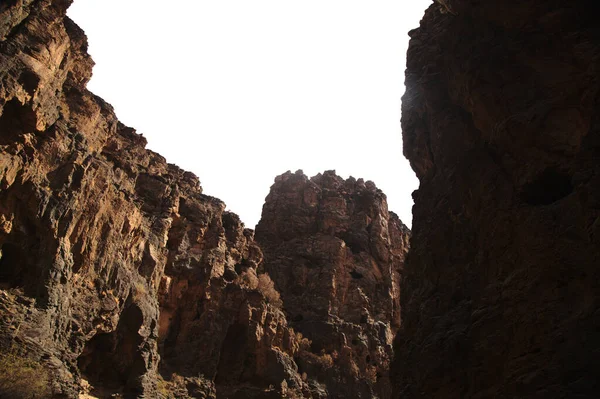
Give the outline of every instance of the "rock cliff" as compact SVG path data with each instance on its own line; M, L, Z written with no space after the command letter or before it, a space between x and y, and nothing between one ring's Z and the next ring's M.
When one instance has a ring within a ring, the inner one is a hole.
M344 180L331 171L309 178L299 171L294 174L289 172L277 178L265 203L261 220L256 229L256 237L264 252L265 260L262 266L272 278L283 299L284 310L292 327L312 342L312 351L331 361L326 369L317 369L312 355L300 352L297 356L301 371L307 371L328 387L331 397L346 398L390 397L388 369L392 356L392 340L400 321L399 286L400 276L408 246L409 232L396 215L388 211L385 195L371 182L351 178Z
M267 303L257 287L241 283L240 274L253 273L263 257L252 235L220 200L203 195L197 177L167 163L160 155L144 149L145 139L118 121L111 107L85 89L93 63L86 52L86 39L82 31L65 16L68 1L14 1L0 5L2 25L0 48L0 229L1 339L5 375L40 371L49 382L43 397L51 394L75 397L89 384L93 396L155 397L174 391L177 397L224 397L241 392L281 391L280 383L286 379L292 389L302 385L291 359L298 346L282 312ZM3 396L18 397L16 382L2 381Z
M444 0L429 7L418 29L411 32L402 115L404 151L421 182L416 193L411 247L401 283L402 326L395 343L397 356L393 368L394 398L598 398L600 335L599 282L600 234L600 90L600 32L597 21L598 2L576 0L552 2L537 0L502 1Z
M165 161L160 155L145 149L146 139L118 121L111 106L85 89L94 63L88 55L85 34L65 15L69 0L10 0L0 5L0 397L20 398L39 397L71 398L114 397L177 398L390 397L388 370L391 354L391 337L398 328L400 272L407 247L408 231L395 216L388 213L384 195L369 182L342 180L330 172L312 179L287 173L278 179L269 197L282 203L267 202L260 231L268 262L253 234L221 201L203 194L197 177ZM294 212L283 199L300 196L305 199ZM274 283L265 272L275 275Z

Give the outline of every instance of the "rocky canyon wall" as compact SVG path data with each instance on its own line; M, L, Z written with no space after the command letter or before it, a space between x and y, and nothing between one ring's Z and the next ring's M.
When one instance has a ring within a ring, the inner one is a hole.
M0 397L104 398L108 397L143 398L297 398L390 397L389 367L392 337L398 329L400 273L408 246L408 229L388 210L384 195L370 182L343 180L329 172L311 179L299 174L278 177L263 211L259 243L234 213L226 212L224 202L203 194L197 177L165 161L160 155L145 149L146 139L118 121L111 106L85 89L94 63L88 55L85 34L65 15L69 0L10 0L0 4Z
M264 252L265 260L262 266L272 278L281 294L285 311L291 326L312 342L312 350L333 361L326 370L317 369L310 356L299 356L299 366L316 376L339 398L389 398L391 389L388 372L392 354L392 340L400 321L399 282L408 246L409 232L396 215L388 211L385 195L371 182L351 178L344 180L331 171L309 178L299 171L278 176L266 199L261 220L256 229L256 237Z
M418 29L411 32L402 115L404 151L421 182L416 193L411 247L401 283L402 326L395 342L396 356L392 375L396 398L598 398L600 375L599 261L600 257L600 32L597 20L599 4L591 1L499 1L445 0L430 6Z

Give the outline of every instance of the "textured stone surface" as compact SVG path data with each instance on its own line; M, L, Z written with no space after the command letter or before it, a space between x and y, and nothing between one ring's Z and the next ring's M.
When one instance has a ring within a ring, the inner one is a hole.
M143 149L147 141L133 130L119 123L111 107L85 89L93 64L86 51L86 35L64 15L69 1L17 1L0 4L0 248L0 335L1 355L25 356L52 371L51 384L55 394L75 398L89 382L91 394L102 398L118 392L126 397L157 397L176 390L178 397L234 397L254 397L267 391L279 396L284 379L290 390L303 384L291 357L298 348L294 332L287 328L285 317L253 286L243 285L239 274L252 273L263 259L250 231L216 199L203 195L197 177L168 163L156 153Z
M351 178L344 180L331 171L309 178L299 171L294 174L288 172L276 179L266 200L256 234L265 256L264 268L273 279L283 299L284 309L292 326L312 342L311 352L322 355L321 361L331 355L332 364L325 370L314 370L320 363L310 354L304 357L301 351L297 357L300 371L307 371L328 387L330 397L343 398L390 397L388 370L392 354L392 338L399 325L399 279L408 245L409 232L396 215L388 211L385 195L371 182Z
M404 151L422 183L416 193L411 247L401 284L402 326L397 338L393 380L396 398L598 398L600 375L599 267L600 251L600 140L599 99L600 35L597 22L598 2L586 1L499 1L447 0L429 7L419 29L411 32L402 120Z
M301 195L306 203L267 203L261 227L271 262L263 265L263 251L235 214L226 211L224 202L203 194L197 177L165 161L160 155L145 149L146 139L118 121L111 106L85 89L94 62L89 58L85 34L65 15L69 0L13 0L0 5L0 397L27 398L39 387L38 397L73 398L265 398L390 397L388 371L391 354L391 338L398 327L400 272L407 247L408 231L394 215L388 213L384 195L369 182L342 180L330 172L310 180L300 175L279 177L270 199ZM285 305L265 270L273 270L289 304ZM12 377L30 376L41 369L37 386ZM311 341L290 328L289 315ZM295 181L308 186L302 193L288 186ZM284 257L288 257L300 263L294 272ZM280 247L284 255L276 258L271 250Z

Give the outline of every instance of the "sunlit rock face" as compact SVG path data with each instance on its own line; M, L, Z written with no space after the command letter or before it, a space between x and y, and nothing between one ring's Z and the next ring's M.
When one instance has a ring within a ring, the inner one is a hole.
M400 323L399 282L405 256L408 249L409 232L396 215L388 211L385 195L371 182L351 178L344 180L331 171L309 178L299 171L294 174L289 172L277 177L263 208L262 218L256 228L256 237L264 252L265 260L262 267L272 277L283 300L285 312L293 328L312 341L312 352L331 356L332 366L324 372L313 373L328 389L331 397L348 398L391 397L388 373L392 354L392 339ZM298 362L301 370L312 371L315 365L300 356Z
M144 149L145 139L118 122L111 107L85 89L93 63L86 52L86 36L65 14L69 1L13 1L0 4L0 209L0 296L1 314L0 333L2 353L36 362L48 371L49 392L61 397L76 397L87 388L93 396L157 397L172 391L179 397L212 397L247 391L254 395L281 392L281 381L298 390L302 384L292 357L297 348L294 332L288 329L283 312L268 304L256 287L241 283L240 275L255 272L263 257L249 230L216 199L203 195L197 177L168 163L160 155ZM0 396L13 397L19 393L8 391L4 380L0 381Z
M594 398L599 396L600 356L599 268L600 248L600 124L599 112L600 32L597 21L598 3L590 1L497 1L446 0L428 8L419 28L411 32L402 119L404 151L421 182L416 193L411 248L401 282L402 324L395 343L396 356L393 371L394 398Z
M236 215L225 210L225 203L203 194L197 177L167 162L160 155L145 149L146 139L118 121L111 106L85 89L93 68L84 33L65 15L69 0L13 0L0 5L0 397L96 398L295 398L390 397L388 369L392 353L391 340L399 324L399 282L409 234L405 226L386 209L385 196L369 182L343 180L329 172L311 179L290 173L279 177L266 204L260 237L267 249L269 263L264 263L263 251ZM283 198L299 196L294 181L303 187L297 211L291 210ZM298 262L298 268L291 271L287 256ZM281 198L284 209L273 203L274 198ZM275 284L264 271L268 270L274 272ZM276 256L273 251L280 246L284 256Z

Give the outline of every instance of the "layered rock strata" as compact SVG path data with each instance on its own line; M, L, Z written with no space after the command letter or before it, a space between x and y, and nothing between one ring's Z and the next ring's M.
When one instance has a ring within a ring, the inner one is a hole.
M393 380L396 398L590 398L598 396L600 336L599 282L600 234L600 89L600 33L596 19L598 3L590 1L549 2L536 0L498 1L445 0L428 8L419 28L411 32L402 120L404 151L421 182L416 193L411 248L401 284L402 326L397 338Z
M284 310L292 327L312 342L311 350L330 362L327 367L315 368L323 365L301 352L296 357L301 372L306 371L328 387L331 397L342 398L390 398L388 370L392 355L392 340L400 321L399 283L405 255L408 249L409 232L395 214L388 211L385 195L371 182L351 178L344 180L331 171L309 178L299 171L293 174L289 172L277 178L265 202L261 220L257 226L256 236L265 254L264 269L272 278L283 299Z
M224 202L203 194L197 177L165 161L160 155L145 149L146 139L119 122L111 106L85 89L93 67L83 32L65 15L69 0L12 0L0 5L0 397L97 398L266 398L389 397L387 370L391 355L390 338L397 328L399 275L407 243L407 230L386 208L384 196L369 183L345 181L329 173L312 179L315 191L299 209L297 216L318 204L319 214L306 214L316 223L312 242L297 225L288 232L297 235L296 245L310 245L304 249L281 246L290 257L314 256L314 264L302 263L302 267L322 269L327 277L314 301L303 305L290 293L308 287L305 281L282 297L265 271L275 269L277 259L269 251L270 266L263 263L263 251L235 214L226 211ZM267 204L262 238L270 250L282 244L279 238L265 233L279 231L279 208ZM292 290L291 279L282 280L285 264L277 274L277 286ZM290 327L289 315L308 338ZM312 326L297 319L299 314L315 322ZM270 198L278 197L277 189L286 189L277 183ZM325 266L323 257L329 257L336 262Z
M216 199L202 194L198 179L145 148L145 139L118 121L111 106L85 89L93 63L86 51L86 36L65 14L69 1L19 0L0 4L0 260L0 368L0 396L28 397L10 375L26 375L36 369L48 382L41 397L77 397L87 386L92 396L157 397L219 397L281 395L284 380L290 389L303 385L292 358L298 346L282 312L268 303L256 285L242 283L241 274L253 274L263 257L249 230Z

